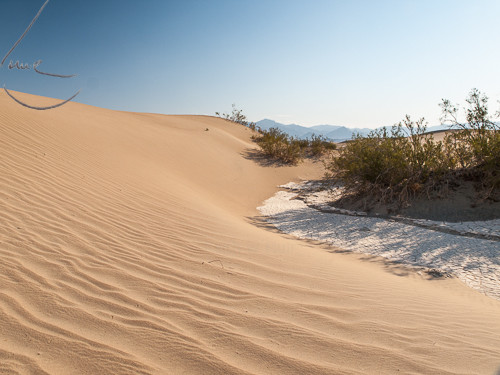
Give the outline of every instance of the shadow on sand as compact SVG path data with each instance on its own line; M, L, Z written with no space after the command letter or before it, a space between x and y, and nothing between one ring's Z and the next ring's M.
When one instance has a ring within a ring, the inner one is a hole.
M360 253L338 247L330 244L324 241L318 240L299 238L280 230L274 225L267 221L267 217L259 214L258 216L246 217L247 222L259 228L275 233L288 240L299 241L304 245L311 248L320 249L333 254L346 254L354 257L359 260L376 264L380 266L388 272L396 276L405 277L412 275L418 272L423 277L428 280L442 280L452 276L451 275L432 268L427 268L423 266L407 264L401 261L387 259L381 256L364 253ZM311 223L307 220L302 220L299 229L306 230L311 230ZM296 213L291 215L290 219L296 218L301 213ZM296 219L293 223L297 223ZM418 255L421 256L420 252Z
M293 165L284 163L277 159L271 158L262 152L257 149L247 149L240 153L240 154L244 159L253 161L260 166L265 167L289 167Z

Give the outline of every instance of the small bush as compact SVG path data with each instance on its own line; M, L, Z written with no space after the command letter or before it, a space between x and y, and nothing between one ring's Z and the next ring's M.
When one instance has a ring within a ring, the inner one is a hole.
M250 128L250 129L255 130L258 128L254 122L248 122L246 116L243 114L241 109L237 109L235 104L233 102L232 106L232 110L231 114L229 114L223 113L221 116L219 112L215 112L216 117L221 117L229 121L237 123Z
M302 160L304 153L303 149L304 145L301 141L289 136L285 133L276 128L272 128L267 131L262 129L252 122L248 122L245 115L233 104L232 107L233 109L231 114L227 114L223 113L222 116L216 111L216 116L221 117L229 121L246 126L252 130L257 131L260 135L252 135L252 139L258 144L265 155L285 163L296 164Z
M255 137L254 140L260 147L267 156L277 159L285 163L296 164L303 158L304 154L303 150L301 147L301 141L289 136L278 128L271 128L267 131L262 131L260 137Z
M497 123L493 122L493 117L488 114L487 97L476 89L472 89L466 101L468 105L464 108L465 112L466 122L462 123L457 120L458 108L456 105L452 105L450 101L443 99L440 105L442 109L443 113L442 121L458 131L451 134L448 141L454 145L457 160L461 167L474 177L481 182L483 189L488 193L484 196L489 196L495 191L500 190L500 127ZM500 112L497 112L495 117L500 117Z
M252 122L248 122L245 115L233 103L232 108L232 113L230 114L215 112L216 116L220 117L232 122L243 125L258 133L260 135L252 135L252 139L258 144L265 155L285 163L296 164L302 160L307 155L314 157L319 157L332 150L336 149L336 145L325 138L321 136L312 136L311 140L305 139L297 139L276 128L272 128L268 130L264 130Z
M310 141L308 141L308 145L310 152L313 157L319 157L323 155L336 149L337 147L335 143L328 141L325 137L321 136L313 135Z
M269 156L277 159L286 163L296 164L306 156L319 157L326 153L336 149L336 145L322 137L313 135L312 140L304 139L297 139L288 135L284 132L277 128L272 128L267 131L260 131L260 136L252 137L261 148L264 153Z
M297 144L298 144L302 151L306 152L307 150L310 146L310 141L307 139L297 139Z

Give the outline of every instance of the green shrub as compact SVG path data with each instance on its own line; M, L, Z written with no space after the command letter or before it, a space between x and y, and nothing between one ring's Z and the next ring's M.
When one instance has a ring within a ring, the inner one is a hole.
M310 152L313 157L319 157L323 155L336 149L337 147L335 143L329 141L324 137L320 135L312 135L311 139L308 145Z
M289 136L278 128L271 128L266 131L261 131L260 137L254 137L255 141L266 155L281 161L285 163L296 164L304 157L303 149L301 147L301 141Z
M461 167L478 180L481 180L482 186L486 191L488 196L495 191L500 189L500 127L497 123L493 122L493 117L489 115L487 103L488 97L476 89L472 89L466 101L468 105L464 108L466 122L463 123L458 121L457 116L459 110L456 105L452 105L450 101L443 99L440 105L444 116L440 119L445 123L449 123L451 127L458 130L451 134L448 141L454 145L456 150L456 156ZM495 117L500 117L500 112L497 112Z
M271 157L286 163L296 164L302 160L307 155L313 157L318 157L337 148L336 145L322 137L313 135L312 140L304 139L297 139L289 135L277 128L271 128L268 130L260 130L260 136L254 136L253 139L260 147L265 154Z
M216 116L220 117L232 122L243 125L258 133L260 135L252 135L252 139L258 144L265 155L285 163L296 164L302 160L307 155L314 157L318 157L336 148L336 145L323 137L313 135L311 140L303 140L292 137L277 128L272 128L266 131L262 129L253 122L248 122L245 115L233 104L232 106L233 110L230 114L215 112Z
M402 203L416 194L420 193L430 180L440 180L453 165L453 160L449 158L448 150L442 142L435 142L431 136L425 134L426 126L423 118L414 123L408 115L404 121L394 126L389 134L385 128L373 131L366 137L356 136L339 150L339 156L333 159L327 167L332 177L343 182L348 190L359 194L379 192L388 201L398 200Z
M414 196L439 190L451 183L456 184L471 178L481 183L484 197L489 197L500 189L500 135L499 128L488 115L487 98L474 88L467 98L466 123L458 123L457 118L458 109L445 99L441 105L445 121L450 122L456 130L447 134L443 141L435 141L431 135L427 134L424 119L414 122L408 116L400 123L394 126L389 135L385 128L371 132L367 137L356 136L339 150L339 156L331 160L327 165L327 175L337 181L342 181L348 191L360 195L373 194L377 200L405 203Z
M297 139L297 143L301 149L301 150L305 152L310 146L310 141L307 139Z

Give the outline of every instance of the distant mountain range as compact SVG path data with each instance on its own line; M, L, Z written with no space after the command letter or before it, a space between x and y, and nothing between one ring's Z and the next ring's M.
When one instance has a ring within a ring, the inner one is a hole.
M365 136L375 129L365 128L350 128L338 125L318 125L309 127L293 124L286 125L269 119L264 119L257 122L255 124L264 130L268 130L271 128L277 128L291 136L301 139L310 138L313 134L318 136L320 135L329 139L335 142L341 142L352 138L352 135L358 133L363 136ZM448 126L444 125L439 125L437 126L429 127L426 131L435 131L448 129ZM391 130L390 126L386 129Z

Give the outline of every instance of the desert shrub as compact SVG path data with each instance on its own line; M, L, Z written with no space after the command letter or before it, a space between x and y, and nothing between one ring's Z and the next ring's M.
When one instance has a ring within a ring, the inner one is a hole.
M252 140L258 144L265 155L269 157L285 163L296 164L301 160L304 154L303 149L303 144L298 140L290 136L276 128L272 128L266 131L262 129L254 123L247 121L246 117L239 108L238 110L235 104L233 104L231 114L223 113L221 116L219 112L215 112L216 116L221 117L229 121L245 126L258 133L251 136Z
M222 116L219 112L215 112L216 117L220 117L232 122L248 127L253 130L257 130L255 129L258 128L254 122L249 122L244 114L243 114L241 109L237 109L235 104L233 102L232 106L232 110L231 114L229 114L223 113Z
M337 148L335 143L329 141L324 137L320 135L312 135L311 139L308 141L308 145L310 153L313 157L318 157L323 155L336 149Z
M330 176L337 180L342 180L348 191L363 194L368 193L378 195L380 199L390 201L396 200L403 203L429 186L430 180L437 181L443 178L448 170L453 167L453 159L449 157L449 151L443 142L435 142L431 135L426 135L426 125L423 119L413 122L408 115L403 121L392 127L390 133L384 128L373 131L366 137L356 135L353 140L340 149L338 157L332 159L327 166Z
M262 131L260 137L254 137L255 142L259 145L264 154L270 157L281 161L285 163L296 164L304 157L303 149L301 147L301 141L289 136L278 128L269 128L271 129Z
M254 141L259 145L264 154L286 163L296 164L307 156L314 157L318 157L337 148L336 145L320 136L313 136L311 140L307 139L297 139L289 135L277 128L271 128L268 130L260 130L260 136L253 136Z
M500 111L494 116L490 116L488 109L488 97L476 89L472 89L466 101L465 114L465 122L460 122L457 117L459 109L448 100L443 99L440 105L443 111L442 122L447 123L456 131L450 134L448 141L453 144L457 160L463 170L470 176L482 184L484 197L490 196L494 192L500 189L500 126L493 121L494 117L500 117Z
M216 116L220 117L232 122L243 125L258 133L259 134L253 134L251 138L258 144L265 155L285 163L296 164L302 160L306 155L314 157L318 157L336 148L336 145L323 137L313 135L312 140L304 139L297 139L276 128L272 128L268 130L263 130L253 122L249 122L240 109L237 109L235 104L233 104L231 114L215 112Z
M307 139L297 139L296 141L298 145L304 153L307 151L310 146L310 141Z
M458 108L445 99L441 105L443 112L443 121L451 123L453 130L446 135L443 141L435 141L431 135L426 133L426 125L423 119L413 122L408 115L402 122L392 127L390 134L385 128L371 132L367 137L356 136L341 149L337 158L333 158L327 165L327 175L335 181L343 181L348 192L360 195L372 194L376 200L393 202L397 201L402 205L417 195L434 191L443 191L444 187L459 184L465 180L472 179L480 183L483 197L492 197L500 188L500 134L498 125L494 123L488 114L487 98L474 88L467 99L466 122L461 124L457 119Z

